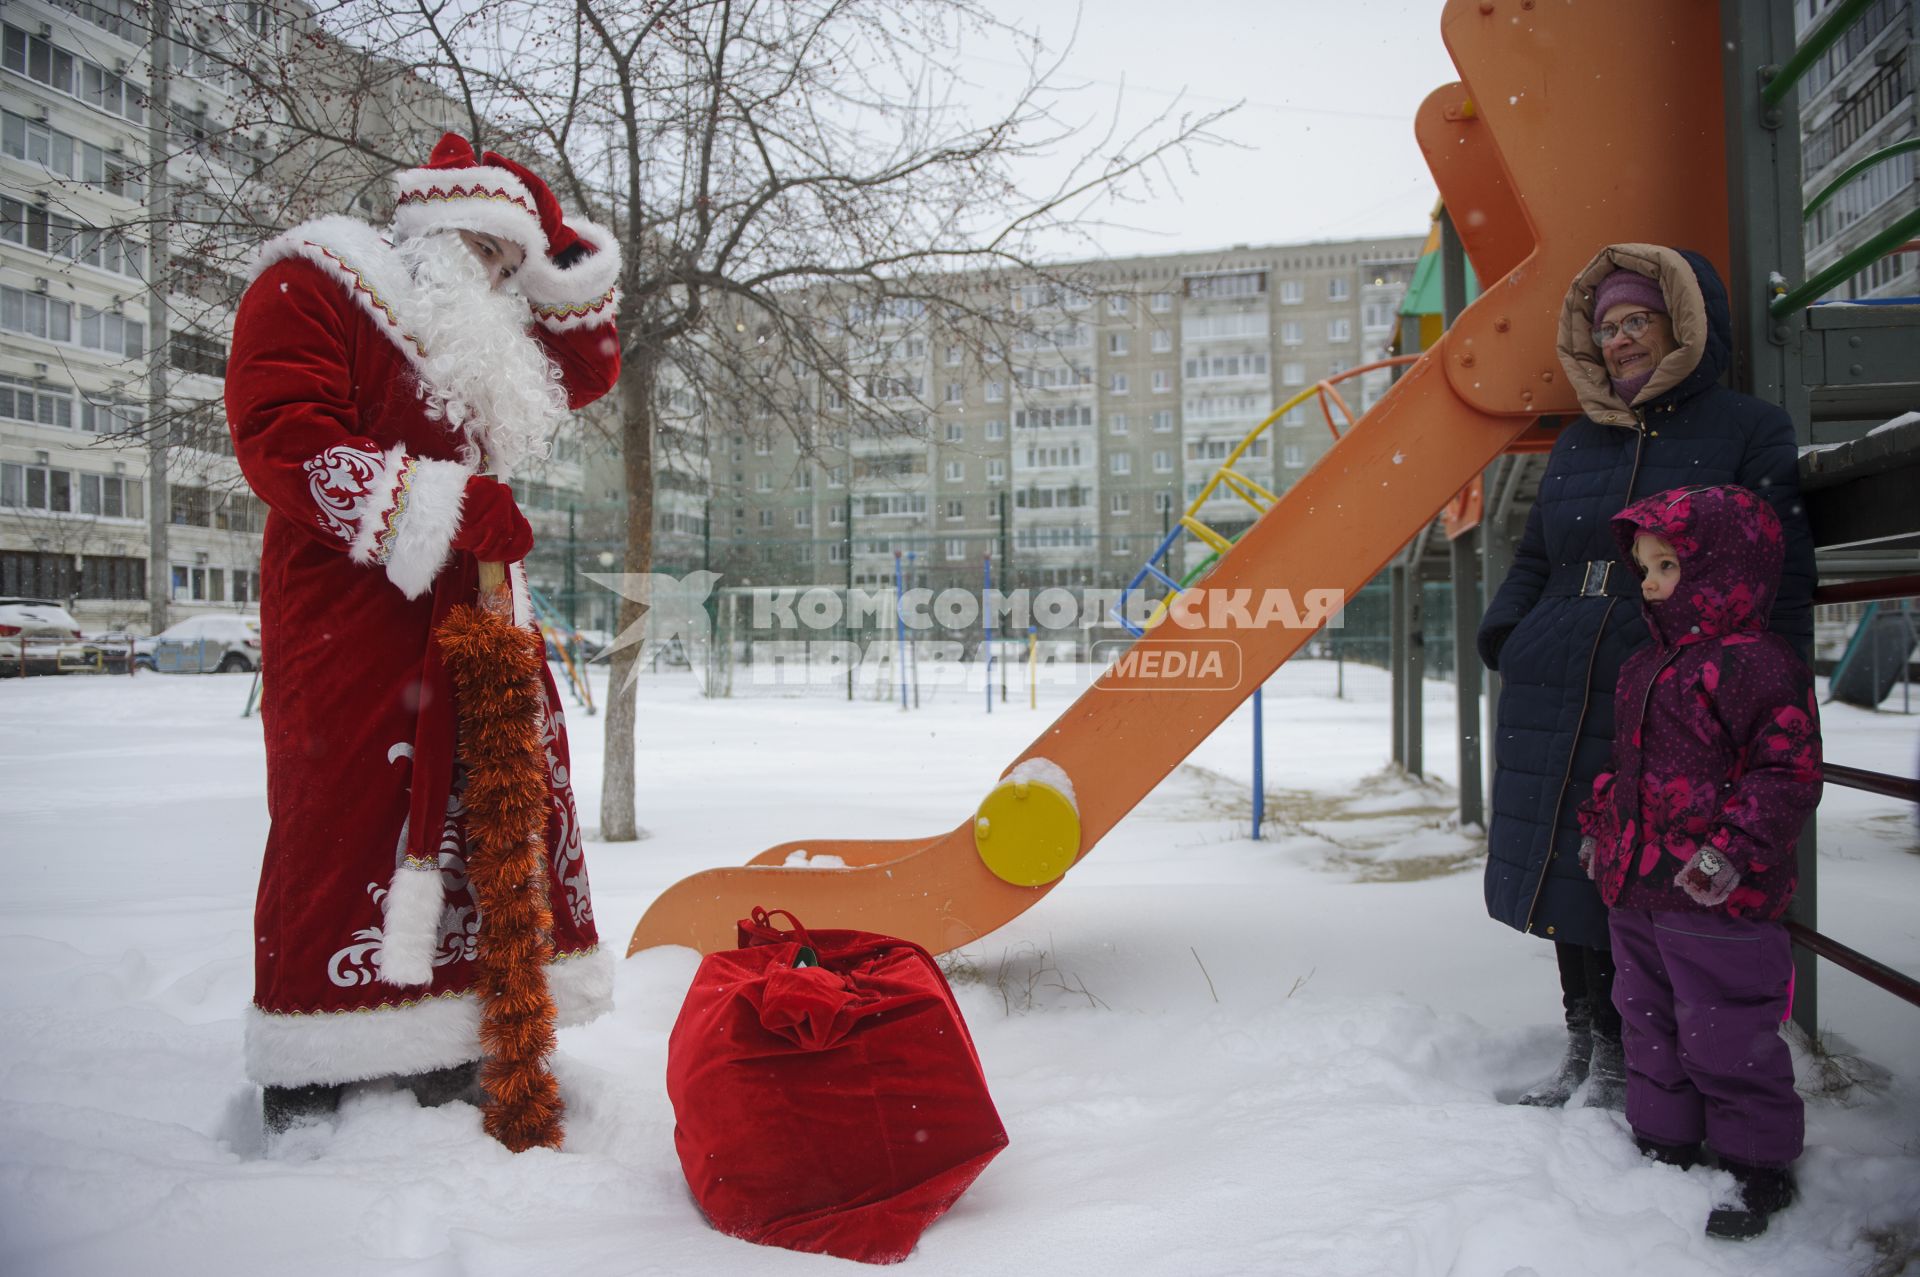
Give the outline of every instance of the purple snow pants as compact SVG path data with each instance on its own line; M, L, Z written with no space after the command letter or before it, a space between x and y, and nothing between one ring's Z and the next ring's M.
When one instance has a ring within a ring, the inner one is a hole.
M1703 1139L1720 1156L1759 1166L1784 1167L1801 1155L1804 1131L1803 1103L1796 1093L1790 1053L1780 1034L1791 971L1790 941L1782 924L1714 914L1615 909L1609 914L1616 973L1612 996L1621 1016L1628 1079L1627 1117L1636 1134L1665 1144L1688 1145Z

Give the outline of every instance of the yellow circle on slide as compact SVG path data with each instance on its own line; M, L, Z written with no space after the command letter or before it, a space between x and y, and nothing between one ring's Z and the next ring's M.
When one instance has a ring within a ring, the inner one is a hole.
M1075 806L1061 790L1035 779L1001 781L983 800L977 812L974 827L975 846L984 864L998 877L1016 886L1038 886L1053 882L1069 869L1080 851L1080 824Z

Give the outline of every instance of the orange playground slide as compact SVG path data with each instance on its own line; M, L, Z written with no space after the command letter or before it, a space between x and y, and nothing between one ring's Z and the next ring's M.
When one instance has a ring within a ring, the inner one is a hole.
M1462 78L1431 93L1416 114L1415 133L1485 291L1439 340L1242 538L1195 589L1307 600L1313 591L1356 592L1459 491L1543 415L1575 411L1554 351L1555 321L1569 280L1605 243L1637 240L1698 248L1726 272L1728 253L1719 6L1644 0L1575 4L1562 0L1449 0L1441 33ZM788 909L814 927L853 927L900 936L940 953L983 937L1031 907L1263 680L1313 636L1310 627L1233 625L1238 618L1201 608L1192 629L1163 623L1134 644L1135 665L1109 670L1010 764L1009 775L960 826L916 841L809 839L776 846L742 867L707 870L669 887L642 916L628 951L671 943L705 952L734 946L734 922L758 905ZM1179 691L1144 675L1140 658L1177 652L1226 654L1232 675ZM791 851L841 859L846 868L782 867Z

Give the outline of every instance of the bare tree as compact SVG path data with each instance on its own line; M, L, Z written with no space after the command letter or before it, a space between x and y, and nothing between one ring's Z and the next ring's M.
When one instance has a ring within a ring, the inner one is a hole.
M481 146L527 156L553 180L563 202L609 225L622 244L621 376L610 414L626 481L625 571L643 574L653 561L656 442L686 440L671 401L690 390L707 420L756 431L785 430L811 452L823 403L835 403L858 433L912 432L924 427L927 405L910 395L872 394L872 345L901 317L979 348L1005 351L1022 321L1008 302L1011 278L1073 281L1040 259L1088 247L1097 203L1152 196L1223 112L1184 114L1178 104L1122 136L1117 108L1082 119L1045 48L974 0L544 0L347 0L317 13L283 60L234 60L253 113L235 135L281 138L272 169L289 203L311 210L373 211L385 173L417 162L440 128L459 128ZM611 840L636 838L634 646L613 657L600 835ZM1023 67L1018 88L993 102L959 70L972 55ZM1021 181L1042 156L1061 174L1037 192ZM645 604L623 599L617 625L624 631L639 622Z

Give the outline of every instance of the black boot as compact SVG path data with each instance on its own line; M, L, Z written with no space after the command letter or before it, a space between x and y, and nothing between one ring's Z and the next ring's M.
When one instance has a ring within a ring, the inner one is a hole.
M279 1134L295 1127L314 1125L338 1111L344 1088L342 1084L311 1084L297 1087L267 1086L263 1088L262 1101L263 1123L268 1134Z
M1588 1004L1581 1002L1569 1007L1566 1012L1568 1035L1567 1053L1554 1074L1520 1096L1518 1104L1539 1107L1560 1107L1565 1105L1574 1092L1587 1078L1594 1047L1591 1012Z
M1700 1161L1701 1147L1697 1141L1690 1144L1677 1145L1664 1143L1636 1134L1635 1139L1636 1146L1642 1154L1661 1164L1674 1166L1684 1171L1692 1169Z
M1736 1183L1736 1197L1732 1203L1712 1209L1705 1230L1708 1236L1731 1240L1748 1240L1762 1235L1768 1227L1771 1216L1787 1207L1797 1195L1791 1169L1756 1166L1721 1157L1720 1165L1734 1176Z
M1610 1036L1596 1029L1593 1035L1587 1092L1583 1105L1623 1113L1626 1106L1626 1079L1623 1044L1617 1032Z
M472 1061L424 1073L400 1078L399 1083L411 1091L422 1108L439 1106L460 1100L480 1107L485 1098L479 1083L480 1061Z

